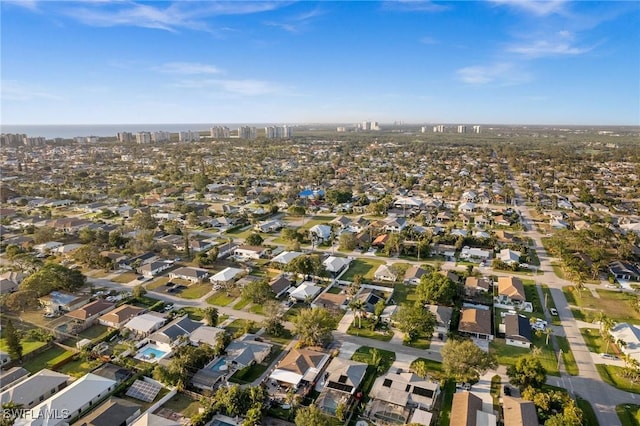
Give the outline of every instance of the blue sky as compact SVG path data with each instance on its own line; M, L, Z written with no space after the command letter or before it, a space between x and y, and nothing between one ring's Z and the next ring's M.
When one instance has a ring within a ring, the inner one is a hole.
M475 2L396 1L384 2L238 1L230 2L98 0L78 2L1 0L2 72L2 123L9 124L208 123L269 122L278 123L379 121L384 122L436 123L640 125L640 3L636 1L520 1L502 0Z

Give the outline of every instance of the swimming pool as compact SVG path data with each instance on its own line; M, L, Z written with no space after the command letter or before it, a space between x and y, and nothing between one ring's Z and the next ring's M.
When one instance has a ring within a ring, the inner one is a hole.
M223 372L228 370L225 359L221 357L216 363L209 367L210 370L218 372Z
M148 347L139 353L142 355L146 357L153 358L162 358L166 353L166 352L150 347Z

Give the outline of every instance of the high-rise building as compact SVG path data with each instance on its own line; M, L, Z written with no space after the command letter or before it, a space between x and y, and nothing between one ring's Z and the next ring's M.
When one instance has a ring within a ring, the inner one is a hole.
M228 127L222 126L215 126L210 128L210 136L213 138L229 138L230 136L230 130Z
M200 136L199 132L194 132L190 130L188 131L182 131L178 133L178 138L179 142L189 142L198 141L200 140Z
M338 127L337 126L336 131L341 133L346 132L346 127L340 126L342 127Z
M171 140L171 135L169 132L163 131L156 131L151 134L151 141L157 143L162 142L166 142Z
M3 133L0 138L0 145L3 146L18 146L23 144L23 140L28 136L25 134L5 134Z
M288 138L292 136L292 129L286 125L284 126L273 126L265 127L265 137L270 139L277 138Z
M457 132L460 133L466 133L466 126L464 125L458 125L457 128Z
M443 125L437 125L433 127L433 132L436 133L444 133L445 129L445 126Z
M427 128L426 126L422 126L421 129L421 133L427 133Z
M43 145L47 142L45 137L29 137L25 136L23 139L23 144L26 146L36 146Z
M243 139L255 139L257 136L257 131L255 127L245 126L241 126L243 127L238 128L238 138Z
M122 143L131 143L134 139L133 134L129 132L119 132L117 135L118 141Z
M473 128L473 132L479 134L480 132L481 126L477 125L474 125Z
M136 135L136 142L139 144L147 144L151 142L151 136L149 132L138 132Z

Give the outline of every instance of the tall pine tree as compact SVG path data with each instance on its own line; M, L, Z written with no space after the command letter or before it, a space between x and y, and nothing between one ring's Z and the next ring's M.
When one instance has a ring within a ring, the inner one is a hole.
M5 328L4 332L9 354L13 360L22 360L23 349L18 332L13 325L11 320L9 320Z

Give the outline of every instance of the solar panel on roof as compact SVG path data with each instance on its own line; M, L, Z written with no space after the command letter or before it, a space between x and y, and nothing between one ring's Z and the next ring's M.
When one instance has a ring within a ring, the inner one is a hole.
M327 384L328 389L329 388L334 389L344 392L350 392L353 388L353 386L333 381L329 381Z
M413 392L414 394L422 396L429 398L432 398L434 393L434 391L429 389L426 389L418 387L414 387Z
M158 384L146 382L142 380L136 380L131 387L127 390L126 395L139 400L146 402L152 402L160 391L162 386Z

